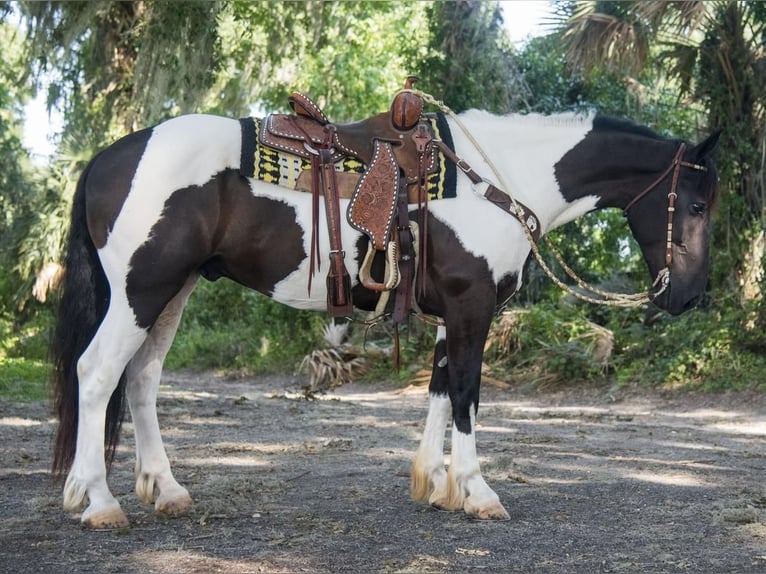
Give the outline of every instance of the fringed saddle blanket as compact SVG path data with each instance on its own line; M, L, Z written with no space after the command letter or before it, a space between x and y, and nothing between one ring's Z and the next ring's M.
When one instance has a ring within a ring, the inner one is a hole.
M311 193L312 189L311 162L307 159L261 145L258 140L262 119L253 117L254 127L251 134L243 131L243 156L240 170L243 175L288 188ZM436 154L436 170L428 176L428 187L429 201L438 199L456 197L456 166L440 152ZM349 156L341 159L335 163L339 197L350 199L360 176L366 171L366 165L356 158ZM431 125L436 139L442 140L448 147L454 148L449 127L444 115L440 113L423 115ZM416 196L413 192L411 203L417 203Z

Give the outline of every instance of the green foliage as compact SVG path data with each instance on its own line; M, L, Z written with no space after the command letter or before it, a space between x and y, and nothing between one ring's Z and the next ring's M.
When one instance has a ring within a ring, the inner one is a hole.
M21 140L23 125L23 106L31 94L31 88L19 80L23 78L25 65L22 38L14 28L5 22L0 21L0 42L3 46L3 57L0 61L0 215L0 296L0 312L17 309L24 298L19 296L18 285L27 278L19 267L19 248L25 235L23 231L25 223L29 221L34 211L30 202L39 197L40 187L38 179L34 176L27 151L23 147Z
M431 52L420 63L418 74L423 81L423 89L437 96L451 108L458 112L471 108L485 109L497 113L506 113L524 108L527 90L517 65L507 34L502 26L502 12L496 4L471 0L461 0L453 2L435 2L428 8L428 16Z
M156 122L173 114L190 112L196 108L213 82L218 56L216 19L222 3L196 0L179 3L154 1L142 2L22 2L18 4L27 24L30 67L26 72L35 77L45 73L49 76L48 107L62 109L66 119L64 138L88 147L91 153L125 133Z
M373 361L366 364L368 370L365 375L365 379L375 381L383 380L409 384L416 372L432 367L436 330L433 326L412 318L399 326L400 352L399 356L400 368L396 369L394 352L394 328L390 322L381 322L369 328L361 323L352 324L350 339L357 348L383 349L385 353L370 353ZM359 320L364 320L360 313Z
M295 369L304 355L318 346L324 319L321 314L289 308L229 281L222 280L214 283L201 281L190 299L176 339L167 359L167 368L218 368L263 373Z
M590 320L585 307L556 301L538 303L530 307L510 309L497 319L488 339L485 358L495 376L522 383L531 383L537 385L566 384L601 378L610 370L610 360L613 341L611 332Z
M49 374L49 366L43 361L20 358L0 358L0 397L7 399L25 401L42 400L48 397L48 388L47 381Z
M623 385L639 385L711 392L729 389L766 390L766 361L760 336L763 326L762 318L755 313L745 313L736 302L714 297L708 306L673 318L650 308L645 314L640 310L593 307L564 298L540 302L532 306L510 309L494 322L485 356L493 376L524 384L559 385L583 381L611 381Z
M0 397L18 400L37 400L45 398L48 392L47 384L50 368L46 361L47 355L48 329L50 322L50 316L42 314L20 326L10 319L0 316Z
M42 361L47 359L48 354L47 349L52 321L52 314L50 308L41 306L38 312L23 321L16 321L6 318L0 318L0 356L12 358L24 358Z
M402 87L405 78L413 72L412 65L424 48L414 40L424 36L426 2L325 2L314 0L303 3L233 1L220 16L220 36L225 55L212 98L207 100L208 109L228 113L247 114L250 105L257 104L259 109L272 111L285 110L289 92L298 90L314 98L333 121L350 121L386 110L393 94Z
M638 383L650 386L661 385L677 388L717 391L728 389L766 389L766 358L760 350L752 348L749 344L758 335L740 306L731 300L714 297L707 308L693 311L678 317L662 316L661 320L648 326L642 323L633 323L622 334L615 360L615 367L619 382Z

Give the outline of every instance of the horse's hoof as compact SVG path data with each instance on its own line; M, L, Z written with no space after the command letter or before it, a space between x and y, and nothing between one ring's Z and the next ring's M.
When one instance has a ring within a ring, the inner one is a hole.
M85 512L82 517L81 522L84 527L92 529L109 529L114 530L128 528L130 524L124 512L119 507L111 508L91 513Z
M431 507L440 511L451 512L456 511L461 509L460 505L455 506L454 504L450 504L450 500L447 495L435 496L432 495L429 499L429 503Z
M510 520L510 516L501 503L496 501L482 506L472 507L466 504L465 508L465 512L481 520L492 520L503 521Z
M192 505L192 498L187 494L165 499L160 495L155 504L155 510L160 513L169 516L179 516L187 514Z

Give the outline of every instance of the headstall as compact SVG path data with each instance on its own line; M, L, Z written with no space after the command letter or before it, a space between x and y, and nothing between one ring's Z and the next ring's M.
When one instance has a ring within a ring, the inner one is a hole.
M681 167L687 167L698 171L707 172L708 170L705 166L689 162L682 159L686 148L686 143L681 143L670 165L656 180L630 201L623 211L623 215L627 217L630 209L641 199L656 187L672 172L671 188L668 194L667 219L667 231L665 251L665 267L661 269L653 283L652 288L659 287L659 290L653 293L649 298L654 299L664 292L670 283L670 277L672 261L672 237L675 206L679 176Z

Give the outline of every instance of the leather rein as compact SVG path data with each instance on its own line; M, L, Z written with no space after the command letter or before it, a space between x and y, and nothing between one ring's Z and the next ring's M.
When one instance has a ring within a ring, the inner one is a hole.
M708 171L706 166L682 160L687 144L681 143L671 163L659 177L640 193L633 198L623 210L623 215L627 217L630 209L655 188L672 173L671 187L667 196L668 200L667 209L667 232L665 250L665 266L659 272L652 285L653 288L659 286L659 290L650 295L651 301L664 292L670 283L670 277L672 262L672 237L675 207L679 177L681 168L685 167L704 172Z

